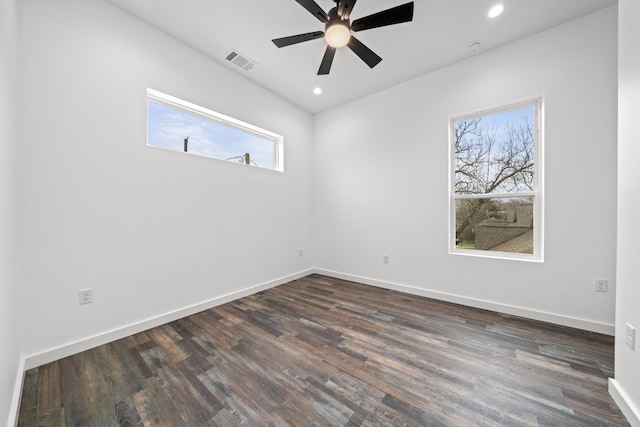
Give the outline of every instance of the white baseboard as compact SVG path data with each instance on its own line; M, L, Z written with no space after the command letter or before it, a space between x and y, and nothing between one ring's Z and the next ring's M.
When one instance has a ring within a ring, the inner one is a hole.
M636 427L640 427L640 409L637 408L629 398L625 391L620 386L616 380L609 378L609 393L612 397L627 419L631 426Z
M7 419L7 427L13 427L17 426L18 420L19 410L22 393L23 386L24 382L25 366L25 358L21 358L18 366L16 376L13 395L11 405L9 409L9 413Z
M602 323L584 319L567 316L515 306L507 305L484 300L436 291L390 282L354 275L316 268L314 273L351 281L378 287L453 303L536 320L613 336L615 335L615 325Z
M26 356L23 371L102 345L151 328L156 327L225 303L266 290L271 288L306 276L313 273L313 268L279 278L231 293L217 297L207 301L186 307L109 331L104 332L56 347L39 353Z

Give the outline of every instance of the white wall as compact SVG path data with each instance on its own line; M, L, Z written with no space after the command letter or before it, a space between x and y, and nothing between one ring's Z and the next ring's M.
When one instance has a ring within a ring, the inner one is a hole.
M16 64L17 56L17 19L14 0L0 0L0 95L0 168L0 344L0 408L0 426L12 420L16 402L11 400L15 397L14 388L16 380L22 378L20 366L21 353L20 340L20 289L18 284L19 274L18 267L19 225L17 219L17 191L19 179L19 162L17 133L15 127L17 103L15 88L17 84Z
M633 425L640 426L640 284L638 277L638 261L640 257L638 218L640 207L640 170L637 165L640 154L640 129L638 125L638 114L640 110L640 29L637 24L640 14L640 3L635 0L619 0L619 96L618 113L619 118L618 137L618 229L617 266L618 288L616 310L616 342L615 379L612 383L612 394ZM635 352L625 345L625 334L627 322L636 327L636 343Z
M312 267L311 220L311 160L312 116L240 76L135 19L102 0L24 0L19 3L23 85L22 90L21 132L26 160L24 177L24 285L25 289L24 344L29 366L62 354L49 350L206 301L304 272ZM146 87L154 88L285 136L285 173L281 173L146 147ZM78 306L78 289L94 288L94 304ZM306 249L304 258L298 255L298 248Z
M459 302L500 310L612 334L614 321L616 229L616 101L617 9L612 8L475 57L316 116L314 146L314 195L316 266L326 273ZM544 94L546 114L545 119L546 240L544 264L448 255L448 117L528 96ZM594 293L592 279L598 277L609 279L609 293ZM382 264L382 254L390 254L390 264Z

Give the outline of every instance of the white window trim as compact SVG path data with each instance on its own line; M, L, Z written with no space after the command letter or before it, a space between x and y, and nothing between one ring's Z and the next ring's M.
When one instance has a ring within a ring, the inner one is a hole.
M448 226L449 254L476 257L544 263L544 127L545 110L544 95L540 95L525 97L459 114L449 116L448 142L449 146L449 222ZM536 105L535 112L535 153L534 176L535 191L526 192L476 194L471 195L463 194L456 195L454 187L455 179L455 171L454 122L499 113L532 104ZM534 206L533 228L534 232L534 254L527 254L471 249L460 249L455 246L455 226L456 200L463 199L516 197L521 196L533 196Z
M243 131L255 134L262 137L274 140L274 168L269 168L263 167L262 169L284 172L283 136L228 116L198 105L147 87L147 100L172 108L176 108L201 117L205 119L220 122ZM165 149L151 145L147 142L147 146L154 148ZM206 157L215 160L222 160L210 157ZM193 153L183 153L187 155Z

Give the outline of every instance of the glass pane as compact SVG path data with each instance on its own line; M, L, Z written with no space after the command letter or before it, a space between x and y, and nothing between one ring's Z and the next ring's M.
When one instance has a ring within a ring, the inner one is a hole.
M534 254L533 212L534 208L534 197L513 197L509 198L460 199L456 200L455 232L456 248L528 254Z
M273 169L275 168L275 141L269 138L210 119L157 103L148 100L148 145L178 151L183 151L207 157L247 164Z
M534 164L535 118L535 105L531 104L524 107L476 117L453 121L455 152L454 190L456 194L484 194L534 191Z

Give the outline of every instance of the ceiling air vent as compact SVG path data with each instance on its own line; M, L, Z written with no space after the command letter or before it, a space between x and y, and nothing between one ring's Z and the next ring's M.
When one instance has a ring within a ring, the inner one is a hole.
M230 54L225 59L229 61L239 67L245 70L250 70L257 64L245 56L236 51L232 50Z

